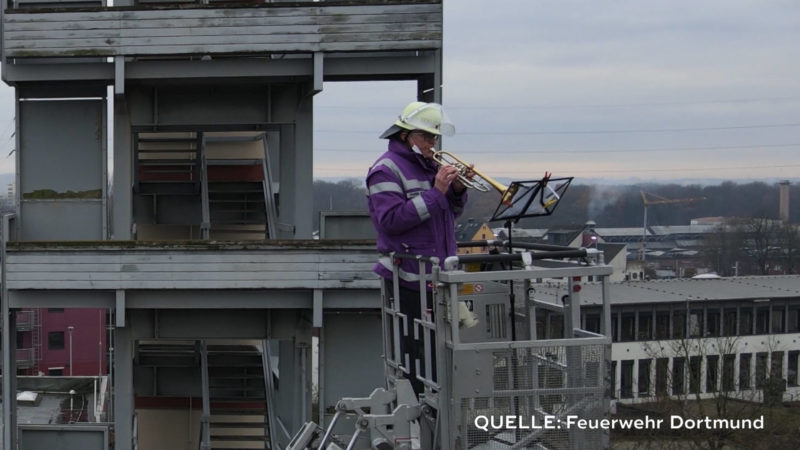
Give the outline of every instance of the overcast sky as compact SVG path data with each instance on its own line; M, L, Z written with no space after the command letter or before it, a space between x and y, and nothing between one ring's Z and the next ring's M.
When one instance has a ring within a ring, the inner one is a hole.
M585 179L768 178L800 178L800 1L710 0L697 1L511 0L447 0L444 7L444 69L443 104L457 128L457 136L445 140L443 147L466 157L489 176L517 179L540 178L544 171ZM316 97L315 176L363 176L368 166L386 146L375 137L392 122L415 93L415 83L326 83L324 91Z
M445 140L444 147L474 162L480 170L493 177L525 180L540 177L546 171L583 180L599 179L760 178L800 178L800 3L796 0L665 0L661 1L551 0L446 0L444 7L444 106L458 128L456 136ZM414 82L388 82L380 83L327 83L315 99L315 177L363 177L372 161L386 148L377 137L416 94ZM4 85L0 89L0 173L13 172L13 156L6 157L13 147L13 91Z

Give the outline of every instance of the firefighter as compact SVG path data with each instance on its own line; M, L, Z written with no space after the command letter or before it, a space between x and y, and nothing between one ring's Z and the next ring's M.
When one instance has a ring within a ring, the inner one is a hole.
M436 103L413 102L404 108L397 120L379 138L388 139L388 148L369 169L366 180L369 211L377 233L377 249L382 255L373 270L384 279L386 292L392 295L392 273L394 261L387 255L392 252L439 258L441 264L446 257L456 255L455 219L460 215L467 200L466 186L458 179L459 169L450 165L441 165L433 160L434 148L441 135L453 136L455 128L444 113L441 105ZM423 385L416 377L414 360L418 359L424 364L422 342L414 339L413 320L421 317L419 263L412 259L399 259L400 311L408 317L408 335L402 337L401 354L408 354L410 359L409 378L416 392L423 393ZM470 178L473 174L471 168L464 175ZM426 269L430 274L430 265Z

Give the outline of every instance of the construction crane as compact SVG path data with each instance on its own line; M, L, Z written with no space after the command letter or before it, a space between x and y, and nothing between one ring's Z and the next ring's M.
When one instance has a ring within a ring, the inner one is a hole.
M690 203L706 200L706 197L694 197L678 199L669 199L652 193L648 193L640 189L641 198L642 197L644 213L643 222L643 234L641 252L641 260L644 264L646 257L647 223L647 216L648 206L653 205L667 204Z

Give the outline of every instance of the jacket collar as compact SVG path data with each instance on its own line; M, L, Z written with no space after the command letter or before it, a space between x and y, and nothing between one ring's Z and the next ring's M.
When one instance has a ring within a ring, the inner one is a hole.
M388 146L388 151L397 155L410 162L413 162L429 170L437 171L439 166L436 162L425 158L422 155L415 152L400 141L395 139L390 139Z

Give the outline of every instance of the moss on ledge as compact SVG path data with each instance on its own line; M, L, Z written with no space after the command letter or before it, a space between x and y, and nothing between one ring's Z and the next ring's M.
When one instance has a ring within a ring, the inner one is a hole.
M7 250L14 251L60 250L69 251L122 251L129 250L168 251L225 251L248 250L316 250L320 251L329 250L354 249L361 251L375 251L375 240L351 239L349 240L274 240L252 241L219 241L215 240L207 241L200 240L184 241L135 241L131 240L123 241L11 241L7 243Z
M80 191L75 191L69 190L61 193L51 189L41 189L35 191L23 193L23 199L71 199L98 199L102 198L102 189L96 189Z

